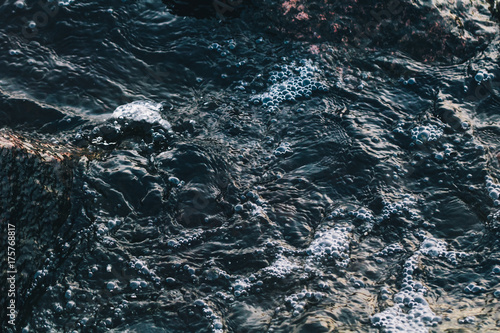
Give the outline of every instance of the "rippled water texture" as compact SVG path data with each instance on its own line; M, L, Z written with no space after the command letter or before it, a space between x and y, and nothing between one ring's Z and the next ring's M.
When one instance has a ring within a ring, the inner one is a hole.
M497 9L484 1L394 1L383 4L370 1L256 1L236 4L230 13L192 13L174 5L171 13L162 1L101 1L27 2L9 0L0 6L0 173L1 222L17 225L17 327L10 326L2 310L1 323L5 332L495 332L500 331L500 115ZM6 258L6 237L1 237L2 258ZM2 286L1 303L7 303L7 293ZM7 261L2 259L2 275L7 271Z

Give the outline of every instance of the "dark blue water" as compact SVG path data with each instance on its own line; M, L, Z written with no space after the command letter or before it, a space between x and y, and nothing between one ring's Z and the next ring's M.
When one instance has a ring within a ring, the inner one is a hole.
M369 1L314 2L310 1L233 2L227 11L209 5L193 12L168 1L117 1L9 2L0 5L0 117L2 234L8 223L16 225L16 325L3 314L10 296L2 289L2 332L494 332L500 330L500 182L500 113L497 10L485 1L401 1L374 4ZM2 274L7 276L7 260L2 259ZM6 236L0 243L6 259Z

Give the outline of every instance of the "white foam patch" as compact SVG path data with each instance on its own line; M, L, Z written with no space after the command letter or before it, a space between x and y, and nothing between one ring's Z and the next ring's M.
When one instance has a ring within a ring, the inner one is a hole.
M337 266L346 268L349 263L349 249L351 228L348 226L335 226L335 227L328 229L323 228L315 234L315 238L307 248L306 253L316 260L321 261L329 261L334 260Z
M267 92L257 95L252 98L254 102L261 102L266 107L270 109L275 108L284 101L294 101L298 98L309 98L314 91L327 91L328 87L324 83L320 82L318 77L321 71L313 64L311 60L301 60L300 65L294 64L281 66L280 70L270 72L269 82L272 84Z
M413 275L414 271L417 266L417 262L420 255L417 250L417 253L413 255L406 261L403 276L402 290L393 297L395 305L371 317L371 321L374 326L381 327L386 331L395 332L402 332L428 333L428 326L434 326L442 320L431 309L425 298L426 289L422 284L413 280Z
M155 103L148 101L135 101L121 106L120 106L112 113L112 118L124 120L128 120L138 122L146 122L152 124L157 124L161 125L164 129L170 130L171 126L169 122L162 117L161 112L163 108L160 103Z
M428 257L432 257L436 258L439 257L446 258L448 262L453 263L451 264L457 265L458 263L457 257L460 258L465 258L469 255L463 252L449 251L447 249L447 243L441 240L436 239L431 237L426 237L422 243L418 252L419 253L424 255Z
M276 278L283 279L290 275L294 271L300 270L301 267L293 263L287 258L282 255L279 255L278 258L272 265L265 268L261 271L271 276Z
M447 244L443 241L428 237L423 240L419 249L405 262L403 272L403 282L401 285L401 291L393 296L394 305L371 317L371 321L374 326L382 328L386 331L391 332L406 332L424 333L429 332L429 327L435 327L442 319L433 312L425 298L427 291L423 284L413 279L414 272L417 267L417 263L421 255L433 258L444 257L455 264L457 255L465 256L465 253L456 252L447 250Z

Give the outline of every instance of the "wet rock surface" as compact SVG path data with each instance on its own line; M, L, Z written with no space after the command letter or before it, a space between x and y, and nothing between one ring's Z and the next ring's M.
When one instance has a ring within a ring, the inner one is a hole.
M57 254L63 257L66 250L61 242L68 230L64 230L63 226L69 217L72 209L73 166L71 160L77 149L67 147L62 147L57 145L26 134L22 134L3 129L0 133L0 177L1 181L0 198L1 207L0 212L0 219L7 234L7 224L14 225L16 232L16 246L11 248L17 249L16 278L18 296L18 306L29 310L19 314L19 320L25 320L25 316L31 309L32 302L40 296L40 287L34 286L32 278L37 275L41 285L47 282L43 279L51 280L41 269L47 262L54 259ZM2 257L7 258L7 239L2 237L1 246ZM2 272L13 271L7 267L7 260L2 260ZM2 302L5 303L7 292L2 294Z

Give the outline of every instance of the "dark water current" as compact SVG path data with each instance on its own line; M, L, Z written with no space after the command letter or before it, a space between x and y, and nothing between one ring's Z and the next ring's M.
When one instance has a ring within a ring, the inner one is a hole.
M301 0L237 2L228 10L203 9L191 12L168 1L6 1L0 5L0 171L2 276L8 277L7 224L16 225L15 324L9 323L9 283L2 282L2 332L380 332L500 332L500 91L498 11L487 1L305 1Z

